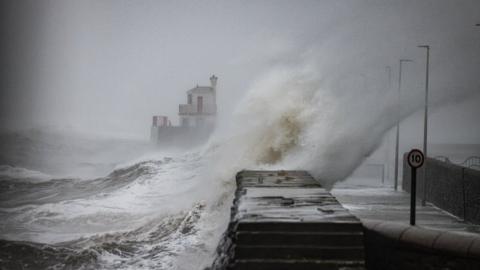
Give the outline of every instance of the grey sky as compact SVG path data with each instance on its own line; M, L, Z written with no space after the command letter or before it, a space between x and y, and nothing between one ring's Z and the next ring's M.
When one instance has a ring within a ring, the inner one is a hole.
M480 27L474 27L475 23L480 23L480 1L332 1L20 1L11 1L3 7L3 33L8 33L2 52L4 62L0 119L2 126L15 127L48 126L67 126L86 131L148 136L151 114L169 115L176 120L177 105L185 101L185 91L197 84L207 84L209 76L214 73L219 77L219 110L224 115L228 115L253 80L271 67L280 64L287 65L314 56L324 63L319 71L323 76L341 81L345 78L365 77L367 82L385 80L385 66L391 65L396 76L399 57L408 57L417 61L406 71L405 87L414 91L423 91L424 52L415 46L425 42L432 46L432 95L454 91L467 91L471 100L465 107L464 117L453 116L455 129L459 129L459 118L466 123L475 123L480 113L480 98L471 96L474 91L479 92L480 42ZM480 137L480 128L477 123L462 139L471 142Z

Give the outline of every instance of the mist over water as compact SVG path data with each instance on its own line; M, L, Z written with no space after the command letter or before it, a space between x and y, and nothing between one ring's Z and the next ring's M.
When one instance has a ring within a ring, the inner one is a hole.
M480 38L467 29L479 15L476 1L460 1L462 5L447 1L408 1L404 4L380 1L346 1L260 4L218 3L201 6L189 3L184 6L146 1L139 5L87 2L50 2L41 9L48 17L25 20L19 30L31 32L39 27L44 31L32 69L43 71L25 81L15 77L8 78L2 97L0 144L0 267L18 269L199 269L209 265L220 236L227 225L236 172L243 169L292 169L309 170L327 190L344 180L375 150L396 123L413 115L424 107L424 52L415 46L426 41L432 45L431 96L432 112L464 102L480 105L478 72L480 65ZM214 71L219 77L218 98L219 116L217 129L207 143L194 148L155 148L146 140L151 114L175 114L177 104L185 102L185 91L196 83L204 82ZM480 128L477 120L479 106L463 118L469 131L441 128L444 142L480 143ZM410 57L415 61L405 66L403 86L400 97L396 87L397 61L401 57ZM10 71L20 74L27 59L7 56ZM26 2L11 10L26 18L28 14L21 6L35 7ZM24 47L10 46L4 51L17 53ZM390 84L385 68L387 64L393 72ZM22 40L22 36L14 36L9 41ZM179 15L183 21L173 25Z

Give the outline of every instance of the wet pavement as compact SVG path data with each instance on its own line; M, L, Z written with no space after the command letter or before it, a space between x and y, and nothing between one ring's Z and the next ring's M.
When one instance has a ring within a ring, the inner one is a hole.
M409 223L410 207L410 194L403 191L394 191L392 186L380 187L367 187L363 186L351 187L341 186L332 190L331 192L341 204L353 214L361 220L366 220L396 222L407 224ZM421 202L417 199L417 213L416 222L418 226L430 229L453 231L454 232L467 232L480 234L480 225L470 224L440 209L429 203L425 206L421 206Z

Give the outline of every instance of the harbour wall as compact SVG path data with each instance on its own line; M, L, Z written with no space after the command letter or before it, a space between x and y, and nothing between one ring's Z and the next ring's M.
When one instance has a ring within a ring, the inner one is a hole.
M469 270L480 269L480 236L473 234L466 234L444 231L427 229L400 223L369 221L362 220L364 228L366 255L366 265L368 270L383 270L387 269L392 270L429 269L454 269Z
M211 134L213 130L213 128L209 126L201 127L179 126L160 126L158 127L152 127L151 132L151 142L156 145L162 147L190 147L198 145L207 141Z

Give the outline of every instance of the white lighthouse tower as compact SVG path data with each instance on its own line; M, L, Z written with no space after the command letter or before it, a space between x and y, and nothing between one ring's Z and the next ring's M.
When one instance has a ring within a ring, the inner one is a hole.
M215 123L217 111L216 96L216 88L218 79L214 74L210 78L210 86L197 86L187 91L187 104L179 104L179 112L180 124L181 126L196 127L213 127Z
M157 146L161 145L165 147L174 146L180 146L187 147L200 144L204 142L208 139L215 127L217 111L217 104L216 100L217 90L217 82L218 78L214 74L210 78L210 86L201 86L197 85L193 88L187 91L187 104L180 104L178 113L180 122L180 126L172 126L167 116L154 116L151 129L151 141Z

